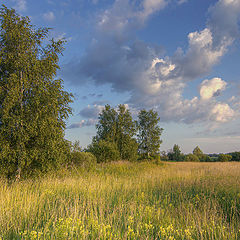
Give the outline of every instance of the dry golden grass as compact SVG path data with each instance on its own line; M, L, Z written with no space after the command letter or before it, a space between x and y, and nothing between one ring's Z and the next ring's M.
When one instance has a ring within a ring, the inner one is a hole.
M227 239L240 239L240 163L166 163L159 165L151 163L131 163L120 162L98 166L90 172L78 170L66 171L34 180L27 180L9 185L2 179L0 186L0 238L5 239Z

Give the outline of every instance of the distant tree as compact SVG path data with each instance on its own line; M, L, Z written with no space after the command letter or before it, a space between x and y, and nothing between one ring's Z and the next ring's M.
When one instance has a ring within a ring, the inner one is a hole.
M201 149L197 146L196 146L193 151L193 154L197 156L201 162L206 162L211 161L209 157L205 154L203 153Z
M116 143L117 137L117 114L116 110L109 105L106 105L105 107L99 115L98 120L98 122L96 126L97 130L97 134L95 138L95 141L99 141L102 140Z
M214 162L214 158L212 158L206 154L202 154L204 155L201 155L200 161L203 162Z
M48 37L49 28L41 28L37 29L31 25L29 17L21 17L13 10L3 6L0 10L0 118L0 166L3 172L10 177L15 175L18 180L23 173L30 172L37 168L42 170L46 170L50 167L56 167L62 164L66 159L66 155L69 151L69 145L64 139L65 120L71 112L69 104L72 100L72 95L63 90L62 80L55 80L56 72L59 67L58 63L59 57L63 50L63 40L54 41L52 38L47 45L43 46Z
M197 156L201 156L203 153L201 149L197 146L196 146L193 151L193 154Z
M116 142L120 155L121 159L128 160L136 160L137 158L137 153L138 145L135 139L134 140L134 136L136 133L136 125L132 118L132 116L129 110L130 109L127 109L125 105L121 104L119 105L118 106L117 114L116 135Z
M160 128L158 124L159 124L160 118L158 115L158 113L152 110L147 111L146 109L139 111L137 124L138 130L138 137L139 149L139 153L148 158L151 156L159 155L160 144L163 142L160 139L161 134L163 130L164 129Z
M200 161L197 155L191 154L187 154L184 159L184 161L191 162L199 162Z
M161 159L163 161L168 161L169 160L168 155L166 151L161 151L161 155L160 153Z
M232 156L231 162L232 161L240 161L240 152L233 152L228 154Z
M227 154L219 154L218 159L219 162L226 162L231 161L232 157L231 155Z
M102 112L101 112L99 116L99 120L96 126L97 128L97 134L95 138L94 136L93 142L95 146L102 140L106 142L111 142L115 146L116 146L122 160L137 160L137 151L138 145L134 137L136 133L136 127L135 123L132 118L130 111L125 106L120 104L117 110L109 106L111 105L106 105Z
M169 150L168 156L169 160L174 161L182 161L184 160L184 156L181 152L180 147L176 144L174 144L173 148L170 152Z

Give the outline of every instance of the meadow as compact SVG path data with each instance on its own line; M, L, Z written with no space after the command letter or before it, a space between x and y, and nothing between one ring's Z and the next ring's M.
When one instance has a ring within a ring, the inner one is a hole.
M162 163L158 164L147 162L138 163L118 162L117 163L103 164L89 171L78 169L65 170L36 179L26 180L9 184L4 179L0 180L0 239L162 239L170 240L177 239L219 239L240 239L240 163L233 162L221 163Z

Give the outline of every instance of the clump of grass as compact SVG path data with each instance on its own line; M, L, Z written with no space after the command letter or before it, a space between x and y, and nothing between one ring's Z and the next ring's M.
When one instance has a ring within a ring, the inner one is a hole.
M143 239L224 239L228 240L235 239L240 239L240 163L174 163L159 165L147 162L139 163L120 162L100 165L90 171L84 171L77 169L58 174L49 175L37 180L25 180L21 182L9 184L3 180L0 180L0 239Z

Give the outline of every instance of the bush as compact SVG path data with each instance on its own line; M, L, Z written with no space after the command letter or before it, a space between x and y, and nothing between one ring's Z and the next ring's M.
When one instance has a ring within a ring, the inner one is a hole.
M197 156L194 154L188 154L187 156L186 154L184 161L191 162L199 162L200 161L198 157L199 156Z
M202 162L212 162L215 160L213 159L209 156L205 154L201 154L199 157L199 160Z
M95 155L96 158L98 163L105 162L109 162L113 161L120 160L120 154L119 152L116 144L112 142L101 140L98 142L94 142L89 146L87 151L88 151Z
M76 151L71 153L71 161L73 165L79 166L83 167L87 169L91 169L96 166L97 160L95 156L92 153L88 152L78 152Z
M231 161L240 161L240 152L233 152L228 155L231 155L232 157Z
M232 157L231 155L227 154L219 154L218 161L221 162L226 162L231 161Z

